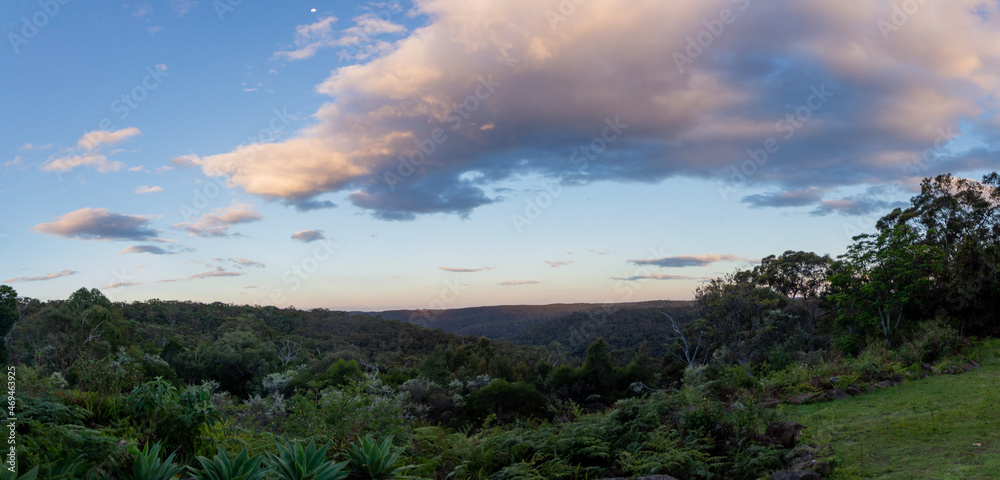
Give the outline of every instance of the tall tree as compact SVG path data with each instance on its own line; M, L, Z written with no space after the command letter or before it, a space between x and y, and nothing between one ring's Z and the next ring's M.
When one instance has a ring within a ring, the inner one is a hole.
M920 244L918 233L904 224L877 234L865 234L854 237L854 243L833 267L831 300L838 306L838 324L857 334L881 334L890 345L894 344L901 329L908 329L917 318L906 318L907 308L923 296L941 272L941 250L935 246Z
M983 177L982 182L954 177L948 174L922 180L920 194L911 199L911 206L905 209L898 208L881 219L877 225L880 232L887 232L900 225L905 225L914 231L922 244L937 247L941 252L941 273L935 278L932 290L920 300L922 310L944 314L951 318L962 333L986 333L997 328L995 313L1000 306L1000 175L995 172Z
M9 361L10 353L7 343L7 337L20 317L18 305L17 292L11 287L7 285L0 285L0 362L6 363Z

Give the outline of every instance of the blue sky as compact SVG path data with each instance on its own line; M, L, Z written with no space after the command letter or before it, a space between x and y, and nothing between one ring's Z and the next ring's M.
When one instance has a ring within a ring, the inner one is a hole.
M5 207L0 228L0 280L27 296L59 300L80 287L99 288L115 301L169 299L352 309L443 308L496 304L690 299L700 282L793 248L838 256L858 233L872 230L875 220L914 195L920 178L948 172L973 179L996 169L1000 51L995 50L999 8L995 1L915 2L812 2L735 0L619 3L608 0L554 0L374 2L190 0L95 3L55 0L6 2L0 9L0 200Z

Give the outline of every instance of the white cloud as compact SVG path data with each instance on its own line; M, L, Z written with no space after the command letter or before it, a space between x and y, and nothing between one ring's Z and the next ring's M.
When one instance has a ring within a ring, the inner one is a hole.
M50 280L67 276L76 274L78 271L66 269L56 273L52 273L40 276L32 277L18 277L5 280L4 283L24 282L41 281Z
M230 207L217 209L210 213L206 213L195 222L191 223L186 222L175 224L174 227L188 232L191 236L206 237L225 237L232 236L229 232L233 225L260 221L263 217L255 211L251 204L238 204Z
M144 194L162 192L165 190L161 187L157 186L150 186L144 185L137 188L133 193L140 194Z
M91 166L95 168L101 173L117 172L125 165L120 162L108 160L107 156L101 153L104 147L120 143L141 134L140 129L133 127L129 127L115 131L107 131L99 130L86 133L78 140L75 148L68 149L58 156L51 158L42 166L42 170L48 172L66 172L81 166ZM114 150L110 154L117 153L121 150Z

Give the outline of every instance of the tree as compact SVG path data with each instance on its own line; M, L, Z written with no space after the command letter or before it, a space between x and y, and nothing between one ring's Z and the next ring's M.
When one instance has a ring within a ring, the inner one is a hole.
M942 313L954 320L961 333L989 333L997 328L994 312L1000 307L1000 175L995 172L983 177L982 182L953 177L949 174L922 180L920 194L911 199L911 206L905 209L898 208L878 221L877 228L883 233L904 225L913 230L921 244L938 248L941 253L941 274L934 279L934 284L919 301L921 310Z
M909 327L904 322L907 309L934 281L941 271L941 253L939 248L919 243L918 233L905 225L898 225L877 235L865 234L854 237L854 243L833 267L836 273L830 277L833 290L830 297L839 308L837 322L851 332L870 335L877 332L892 346L900 329Z
M35 314L25 318L18 327L16 332L19 341L25 343L39 365L58 371L65 372L78 361L84 359L98 359L110 354L121 343L127 327L121 314L99 290L80 288L65 301L48 303Z
M6 364L9 360L10 353L7 343L7 337L20 317L17 293L14 289L7 285L0 285L0 361Z
M804 298L816 298L822 295L827 286L827 270L832 261L828 254L821 256L813 252L795 251L788 250L779 256L771 255L764 258L759 266L755 267L753 271L759 282L786 296L793 298L800 296Z
M705 326L706 337L715 350L724 346L725 362L743 365L751 363L764 353L778 337L780 324L787 320L787 315L783 313L782 309L787 301L785 297L767 288L758 287L752 275L747 271L739 271L722 278L717 278L697 289L695 295L695 307Z
M710 352L709 348L703 342L705 329L702 321L692 323L698 323L697 334L697 340L694 340L692 333L692 340L688 341L688 336L669 313L664 312L664 315L669 319L673 331L673 335L667 339L671 341L669 349L669 353L679 360L683 362L689 367L693 367L701 363L707 363L708 356Z

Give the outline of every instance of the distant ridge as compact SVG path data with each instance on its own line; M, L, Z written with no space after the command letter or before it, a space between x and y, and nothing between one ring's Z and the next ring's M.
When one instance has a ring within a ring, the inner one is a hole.
M483 336L495 339L518 341L518 343L536 343L522 336L527 332L548 322L555 321L574 313L590 313L582 317L600 320L622 311L688 307L691 301L651 301L607 304L597 303L581 303L537 305L501 305L438 310L392 310L367 313L389 319L413 323L462 335Z

